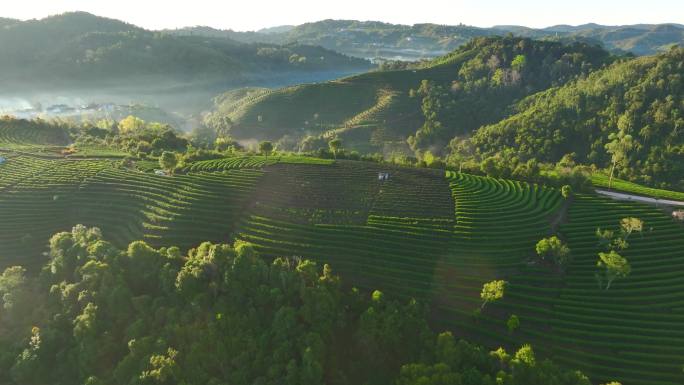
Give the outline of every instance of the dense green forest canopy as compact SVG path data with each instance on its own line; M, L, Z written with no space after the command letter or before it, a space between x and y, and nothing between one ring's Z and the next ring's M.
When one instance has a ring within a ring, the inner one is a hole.
M516 107L517 113L495 124L480 128L469 141L452 143L457 153L471 147L482 157L496 156L503 160L514 156L525 160L533 158L542 161L558 161L566 154L572 153L577 163L594 164L607 168L611 163L611 154L605 147L613 140L609 135L630 135L635 143L627 150L625 162L616 170L621 177L657 186L673 186L678 189L684 189L684 75L684 48L674 48L667 52L656 56L623 61L565 85L536 94L521 101Z
M268 77L280 72L342 71L370 69L371 65L367 61L346 56L324 48L298 44L279 45L263 43L245 44L230 39L195 36L175 36L165 33L146 30L120 21L98 17L85 13L68 13L37 20L6 22L0 32L0 44L3 48L3 54L0 58L0 79L7 85L16 84L49 86L54 85L85 86L95 81L101 85L120 86L134 79L165 80L180 83L194 81L220 81L238 84L250 79Z
M424 307L414 300L403 304L376 291L370 295L344 286L328 264L322 267L311 261L279 258L268 263L261 259L250 244L203 244L184 255L175 247L155 249L137 240L121 251L108 243L99 230L78 225L69 232L56 233L50 240L50 259L38 277L28 276L20 265L6 269L0 277L0 292L3 296L0 361L2 383L23 384L256 384L422 384L591 385L583 374L560 369L549 361L538 358L528 344L509 354L502 347L493 352L454 338L451 333L434 334L427 326Z

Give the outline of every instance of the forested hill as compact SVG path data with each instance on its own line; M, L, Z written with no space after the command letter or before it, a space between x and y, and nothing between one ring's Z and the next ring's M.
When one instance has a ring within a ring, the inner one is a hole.
M5 18L0 18L0 26L6 26L18 23L19 21L15 19Z
M504 158L513 154L524 159L535 158L542 161L558 161L565 153L576 153L575 160L582 163L592 163L606 168L612 161L604 146L610 142L609 135L630 136L633 142L627 151L627 160L617 171L620 176L654 185L684 188L684 108L684 49L678 48L657 56L622 61L569 84L531 96L518 105L518 113L496 124L481 128L470 141L482 156L494 155Z
M476 38L454 52L416 68L372 72L332 82L297 86L274 91L232 92L219 99L215 113L207 119L210 124L228 116L232 121L231 135L238 139L254 138L276 140L281 139L280 148L316 146L316 142L338 137L343 140L346 148L369 152L386 151L398 147L406 149L407 140L415 150L431 149L439 153L453 136L466 134L485 124L495 123L509 115L509 108L518 99L553 86L558 86L601 67L615 58L599 47L581 43L565 44L512 37Z
M126 23L79 12L26 21L0 20L0 46L4 49L0 59L0 80L4 84L23 84L30 82L48 85L53 83L88 84L94 81L118 83L125 79L150 78L168 78L179 82L201 80L208 81L217 79L228 82L268 76L274 73L305 73L313 71L327 71L364 70L371 67L370 62L345 56L323 48L297 44L282 46L270 44L247 44L224 38L215 38L195 36L178 36L146 30Z
M519 36L541 39L570 40L584 40L603 44L606 49L617 52L631 52L637 55L648 55L665 50L673 44L682 44L684 40L684 26L675 24L608 26L593 24L574 26L561 25L538 29L516 26L497 26L490 28L481 28L464 25L456 25L452 26L431 24L399 25L373 21L339 20L324 20L316 22L262 32L239 32L201 27L186 28L169 32L182 35L222 36L245 42L267 42L281 44L295 42L318 45L350 55L372 58L376 57L414 59L435 57L459 47L475 37L511 34Z

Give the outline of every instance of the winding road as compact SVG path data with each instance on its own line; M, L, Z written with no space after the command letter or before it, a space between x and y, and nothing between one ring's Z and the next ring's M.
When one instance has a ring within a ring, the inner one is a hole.
M623 193L599 189L594 190L599 194L603 195L619 200L625 200L636 201L646 203L653 204L657 206L669 206L684 207L684 202L680 201L653 198L651 197L642 196Z

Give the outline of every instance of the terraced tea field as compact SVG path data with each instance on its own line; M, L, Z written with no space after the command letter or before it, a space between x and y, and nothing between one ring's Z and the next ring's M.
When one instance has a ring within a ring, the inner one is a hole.
M41 152L52 152L56 151L69 143L69 137L65 130L58 127L51 127L35 122L0 118L0 150L6 150L10 149L15 150L29 150L35 153Z
M536 334L528 332L547 322L546 308L541 303L554 297L558 279L553 275L527 263L534 252L534 246L538 240L551 234L551 224L562 204L562 198L557 190L515 181L494 179L453 173L447 173L455 203L455 222L448 252L440 259L435 277L435 290L432 296L433 300L436 322L444 327L455 327L463 335L479 339L484 343L507 340L505 322L509 315L516 314L525 326L508 340L513 346L523 341L536 342ZM483 283L496 279L505 279L510 283L504 300L483 312L478 318L473 318L473 311L481 306L480 293Z
M360 288L399 291L403 294L422 297L430 290L433 265L437 255L442 252L448 241L453 220L451 216L453 202L441 173L435 171L389 168L370 163L339 162L330 166L305 166L283 165L266 169L249 213L244 216L238 238L254 243L262 254L268 256L291 255L311 258L329 264ZM421 214L414 204L419 201L423 207L430 206L437 215ZM389 171L392 177L386 182L377 181L377 173L381 170Z
M261 156L240 156L194 162L184 169L188 172L211 171L223 171L235 169L250 168L252 169L261 168L268 165L272 165L280 163L291 164L313 164L324 165L333 164L332 160L320 159L308 157L288 155L284 156L277 155L269 157Z
M5 266L20 262L25 265L38 265L43 263L42 253L46 248L48 238L55 232L69 229L76 224L100 227L109 239L122 248L135 239L144 239L154 246L173 245L188 248L206 240L217 242L228 240L239 214L261 173L257 170L239 170L210 174L197 173L169 178L116 167L114 161L88 160L47 160L23 156L9 156L7 161L0 166L0 210L3 220L0 224L0 265Z
M556 189L520 182L424 169L407 168L364 162L318 160L300 157L240 157L192 163L186 173L167 177L123 167L117 160L89 159L51 159L4 151L0 175L0 266L20 263L34 269L43 261L49 235L80 223L101 228L106 237L120 247L140 238L154 246L177 245L188 249L203 241L228 242L237 239L252 242L264 257L304 257L328 264L348 282L364 290L379 289L396 298L418 298L431 304L431 318L436 328L449 330L494 348L502 343L511 348L530 342L538 353L590 374L595 381L619 380L626 384L673 385L683 383L684 295L680 288L684 283L684 228L655 208L637 203L614 201L591 194L579 194L569 206ZM594 275L598 246L594 234L596 227L616 228L620 217L635 216L645 220L647 231L630 237L630 248L624 253L633 266L632 274L606 291L598 289ZM555 226L573 251L574 260L564 275L530 262L536 241L551 234ZM481 305L479 294L483 283L500 278L509 282L504 300L487 306L477 318L472 315ZM521 319L521 329L508 333L504 322L513 313ZM378 172L390 172L388 181L378 181ZM558 214L567 209L564 223Z
M485 342L508 335L511 343L529 342L556 361L581 369L595 380L618 380L625 384L681 384L684 379L681 370L684 354L680 341L684 321L682 263L684 259L684 228L658 209L639 203L616 201L590 194L578 195L568 211L568 221L560 227L561 236L567 240L575 258L565 276L522 263L525 257L533 255L533 242L549 230L548 219L560 204L557 192L538 190L535 195L515 187L516 182L502 181L495 187L487 187L493 182L466 176L452 177L457 219L451 270L441 281L436 302L441 326L457 325L457 331ZM633 266L631 275L613 285L609 291L599 289L594 275L599 247L595 234L596 227L618 229L619 219L632 216L640 218L647 224L643 237L635 235L629 239L630 247L623 253ZM466 311L477 306L476 295L483 281L496 278L508 280L510 284L505 299L475 320ZM519 315L522 327L513 334L507 333L504 322L510 314Z
M682 367L684 356L682 324L684 326L684 276L682 272L684 265L684 226L674 222L664 213L644 204L616 201L592 195L579 195L569 212L569 222L560 228L574 252L574 262L565 280L565 285L554 302L553 339L558 342L556 358L570 366L580 362L588 374L613 373L613 378L627 384L683 384ZM646 223L643 237L636 234L629 238L630 247L622 253L632 264L632 272L628 278L616 281L609 291L599 290L592 274L595 268L597 246L594 231L596 227L617 229L619 219L630 216L641 218Z

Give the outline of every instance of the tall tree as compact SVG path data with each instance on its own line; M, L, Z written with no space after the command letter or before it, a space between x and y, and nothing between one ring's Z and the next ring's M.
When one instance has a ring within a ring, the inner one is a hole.
M621 219L620 224L625 240L630 236L632 232L636 231L642 234L644 223L641 219L634 217L627 217Z
M611 141L605 145L606 150L611 156L611 167L609 179L609 188L611 188L615 169L618 167L625 167L628 162L628 156L629 152L634 146L634 141L631 135L626 134L624 130L621 130L617 133L610 134L608 138Z
M133 133L142 130L146 125L146 121L134 116L130 115L125 118L119 122L118 126L119 132L123 134L128 133Z
M338 153L341 149L343 144L342 140L338 138L333 138L335 139L330 140L328 144L330 150L333 154L336 160L336 157Z
M600 287L605 279L606 284L605 290L608 290L615 279L627 277L631 271L631 267L627 259L623 257L612 249L609 253L601 252L599 254L599 258L597 262L597 267L602 270L602 274L597 272L597 277Z
M168 151L164 151L159 159L159 163L161 168L170 172L172 172L178 164L178 158L176 153Z
M504 297L507 282L503 280L495 280L484 284L481 293L481 298L483 301L481 308L482 310L489 303L499 300Z
M560 267L565 267L570 260L570 248L565 244L556 236L551 237L542 239L536 245L535 249L540 259L545 260L550 260Z
M269 141L263 141L259 143L259 152L266 157L270 155L274 148L273 143Z

